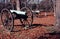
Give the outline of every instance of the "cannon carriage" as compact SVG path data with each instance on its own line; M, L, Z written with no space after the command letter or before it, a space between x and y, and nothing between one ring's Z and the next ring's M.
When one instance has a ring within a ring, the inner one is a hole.
M13 8L17 6L18 5L14 6L11 2L7 2L5 3L4 1L3 4L2 2L0 6L1 10L0 9L1 16L1 20L3 25L7 30L12 31L14 26L14 20L16 19L20 19L21 24L25 26L29 26L28 27L32 25L33 21L33 15L31 9L28 7L24 7L19 10L16 10Z

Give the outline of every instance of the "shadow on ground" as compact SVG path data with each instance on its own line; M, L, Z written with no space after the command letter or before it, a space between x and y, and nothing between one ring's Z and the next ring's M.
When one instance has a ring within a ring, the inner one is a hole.
M49 25L39 24L32 24L29 28L28 26L28 30L31 29L33 29L39 26L39 27L43 26L47 26ZM18 28L18 26L22 28L24 28L24 25L14 25L15 28L17 26ZM18 32L22 30L20 30L14 31L14 30L11 32ZM49 26L54 26L52 24ZM14 28L13 27L13 29L14 29Z
M60 39L60 33L47 33L46 35L46 32L44 36L41 36L37 39Z

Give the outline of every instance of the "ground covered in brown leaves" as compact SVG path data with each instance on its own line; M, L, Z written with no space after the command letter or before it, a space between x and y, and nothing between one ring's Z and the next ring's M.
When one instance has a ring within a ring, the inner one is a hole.
M4 28L2 24L0 22L0 39L60 39L60 37L59 33L57 34L55 33L51 34L53 33L48 33L50 32L46 29L47 25L49 27L50 26L54 26L55 22L55 18L52 13L48 13L48 16L44 16L44 11L43 14L39 15L37 16L39 17L34 17L32 27L30 29L24 30L19 20L20 19L15 20L14 25L15 25L13 31L14 32L10 32Z

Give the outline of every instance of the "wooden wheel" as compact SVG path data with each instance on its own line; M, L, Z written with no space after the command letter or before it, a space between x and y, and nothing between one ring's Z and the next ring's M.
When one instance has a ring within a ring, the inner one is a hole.
M4 27L5 28L9 30L10 32L12 30L13 26L13 17L11 13L8 9L3 9L1 12L1 17L2 23Z
M20 9L22 10L21 11L27 12L26 13L25 15L28 17L25 19L21 19L21 23L25 25L26 26L31 26L33 22L33 14L31 10L31 9L24 7Z

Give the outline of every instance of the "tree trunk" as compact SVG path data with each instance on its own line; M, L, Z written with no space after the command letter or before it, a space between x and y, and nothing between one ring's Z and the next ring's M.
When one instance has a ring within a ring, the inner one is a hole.
M19 0L16 0L16 6L17 10L20 10L20 5Z
M60 0L56 0L56 18L57 22L56 20L57 24L56 26L60 27Z

